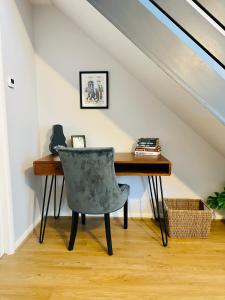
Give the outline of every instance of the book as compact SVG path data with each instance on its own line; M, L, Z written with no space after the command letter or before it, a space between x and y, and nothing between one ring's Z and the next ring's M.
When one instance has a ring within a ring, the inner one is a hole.
M158 142L159 140L159 138L140 138L139 137L138 142Z
M135 151L150 152L159 152L162 150L159 148L153 149L136 147L135 150Z
M143 146L137 145L135 149L140 149L140 150L144 149L149 150L161 150L161 147L159 146Z
M157 156L161 154L161 152L160 151L156 152L152 152L148 151L150 152L144 151L135 151L135 155L141 155L139 156L143 155L156 156Z
M139 138L137 142L137 144L135 150L135 155L157 155L161 154L161 148L159 144L159 138Z
M135 150L136 152L140 152L153 153L157 153L161 152L161 149L160 148L152 149L142 148L136 147Z
M146 147L156 147L160 144L154 143L137 143L137 146Z
M159 149L143 149L135 148L135 151L144 152L161 152L161 150Z
M144 146L148 146L153 147L159 145L159 138L140 138L139 140L138 138L137 145Z

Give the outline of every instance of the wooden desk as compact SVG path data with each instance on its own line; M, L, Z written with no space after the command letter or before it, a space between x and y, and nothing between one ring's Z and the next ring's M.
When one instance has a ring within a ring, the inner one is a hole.
M159 222L163 245L166 246L168 242L167 237L167 231L165 219L165 215L162 183L161 176L171 176L171 162L162 155L156 156L136 156L132 153L116 153L114 159L116 175L119 176L147 176L149 185L150 194L152 207L155 219ZM64 175L61 162L58 156L52 155L48 155L33 162L33 170L35 175L40 176L45 176L45 183L43 200L41 226L39 240L41 244L44 239L45 229L53 184L54 182L54 215L55 219L59 218L64 185L64 176L61 192L59 204L58 214L56 214L56 176ZM49 189L47 205L45 209L48 180L48 176L52 176L52 177ZM160 216L160 204L162 208L163 218L162 220ZM161 197L161 203L159 200Z
M171 162L167 159L161 155L157 156L136 156L132 153L115 153L115 171L118 176L167 176L171 175ZM62 175L64 174L59 156L53 155L48 155L33 162L33 166L34 174L39 176L56 175Z

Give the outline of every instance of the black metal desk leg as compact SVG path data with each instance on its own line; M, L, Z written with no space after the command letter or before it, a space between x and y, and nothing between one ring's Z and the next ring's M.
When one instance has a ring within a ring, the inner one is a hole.
M167 246L168 242L167 233L166 222L164 206L163 195L162 185L161 176L159 176L160 180L160 187L161 195L162 207L163 219L161 219L160 214L159 200L158 195L158 179L156 175L155 177L155 186L157 191L156 204L157 212L159 217L158 222L159 220L160 229L161 233L162 241L164 247Z
M153 211L155 219L159 222L163 246L167 246L168 242L167 231L166 220L164 204L163 193L162 183L161 176L159 176L160 193L161 197L162 211L163 217L161 220L160 213L160 209L159 194L158 181L158 177L156 176L151 176L151 181L148 177L150 192L152 205L153 207ZM154 194L154 198L153 196ZM157 214L156 212L157 210Z
M54 176L54 218L56 218L56 176Z
M165 245L163 246L167 246L168 242L168 232L166 220L165 206L164 201L163 190L162 185L162 181L161 176L159 176L160 188L161 195L162 209L163 217L163 221L165 236Z
M127 229L128 227L128 200L127 200L124 205L124 229Z
M64 175L63 178L61 190L59 205L58 209L58 213L56 215L56 175L55 177L55 181L54 196L54 218L57 219L59 218L61 209L61 206L63 194L64 188L65 179Z
M46 223L48 214L49 204L50 202L52 189L54 176L52 176L50 187L49 191L47 204L46 208L46 212L45 209L45 204L47 188L48 176L46 176L45 183L44 191L43 202L42 208L41 223L39 238L39 242L42 243L43 243L45 231ZM44 212L45 210L45 214Z
M153 187L152 189L152 185L150 181L150 176L148 176L148 180L150 193L151 204L154 216L154 219L157 220L158 220L158 216L156 216L155 200L154 200L156 197L155 189L154 188L154 180L153 183ZM154 193L153 195L153 191L154 189ZM154 194L154 198L153 196Z

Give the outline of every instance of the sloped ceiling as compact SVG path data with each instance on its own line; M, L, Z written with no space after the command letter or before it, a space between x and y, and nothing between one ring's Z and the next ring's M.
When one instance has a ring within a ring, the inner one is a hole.
M29 0L31 4L39 5L40 4L45 4L50 5L51 4L51 0Z
M225 157L225 139L221 138L225 135L225 127L200 104L196 101L192 95L172 79L153 62L150 58L145 55L127 38L118 30L94 8L86 1L82 0L70 1L72 0L52 0L51 3L77 24L85 33L106 50L122 65L160 100L192 128L196 132L202 137L216 150ZM41 4L51 2L46 0L32 0L33 2ZM99 32L99 26L101 29Z
M206 140L208 144L225 157L225 139L221 138L225 135L225 127L187 91L149 58L140 50L113 25L85 0L78 0L74 1L68 0L29 0L34 4L52 4L78 25L85 33L106 50L123 66L161 101L174 112L184 121L197 133ZM99 32L99 26L101 29Z

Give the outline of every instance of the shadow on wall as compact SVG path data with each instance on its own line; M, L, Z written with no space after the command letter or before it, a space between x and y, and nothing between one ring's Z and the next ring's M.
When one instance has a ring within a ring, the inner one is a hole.
M92 39L88 37L71 21L53 7L42 7L40 6L35 8L34 15L36 52L42 62L43 61L62 78L62 82L66 81L68 86L74 90L74 106L70 107L66 107L66 101L56 102L61 106L56 108L52 103L51 114L55 113L57 108L64 116L65 122L67 119L67 112L79 108L79 97L77 97L79 89L79 71L84 70L109 70L109 87L110 101L108 110L101 110L101 114L113 123L134 141L141 136L156 136L160 138L164 154L172 161L173 165L172 170L176 177L198 195L203 197L207 195L214 189L219 189L223 184L221 177L224 179L225 159L220 155L179 118L159 101L135 78L122 68L120 64L106 52L95 43ZM80 111L75 112L81 115L83 119L91 117L91 111ZM49 97L58 97L54 92L49 90L45 100L50 102ZM101 120L96 120L96 136L98 135L97 131L101 128ZM38 81L44 80L40 75ZM84 131L86 125L84 121L83 125ZM48 78L48 74L44 74L45 78ZM76 120L69 120L75 124ZM65 86L63 83L62 90ZM111 135L107 131L106 134Z
M31 4L27 5L27 0L15 0L15 4L16 4L18 10L21 17L21 21L22 21L26 29L26 31L29 37L30 41L34 48L34 43L33 32L31 24L33 24L32 13L32 6ZM29 10L29 12L28 12L24 10Z
M40 177L37 178L33 173L33 168L29 168L25 170L25 182L28 187L34 192L34 196L33 201L31 198L32 203L30 203L30 206L33 206L33 215L32 222L35 227L37 219L40 214L42 205L42 178ZM38 202L38 207L37 205Z

